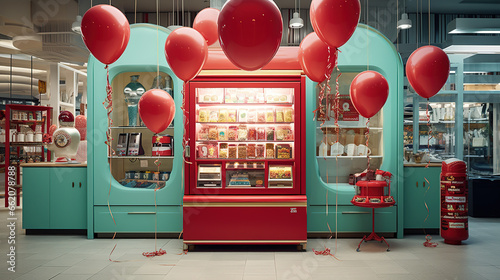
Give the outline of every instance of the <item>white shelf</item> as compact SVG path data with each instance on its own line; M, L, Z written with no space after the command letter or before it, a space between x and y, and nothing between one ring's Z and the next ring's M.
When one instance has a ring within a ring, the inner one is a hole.
M320 129L325 128L332 128L349 129L366 129L366 126L351 126L341 125L337 126L333 125L324 125L322 126L321 126L316 127ZM369 130L381 131L384 129L381 127L369 127Z
M73 109L74 105L74 104L69 103L65 102L59 102L60 107L61 106L68 107L72 107Z
M110 129L146 129L150 130L145 126L119 126L115 127L110 127ZM167 127L167 129L171 129L175 127L172 125L171 125Z
M120 159L130 159L134 158L143 159L159 159L157 158L164 159L172 159L175 157L173 156L108 156L108 158L115 159L119 158Z
M337 159L335 158L342 159L365 159L368 157L366 156L315 156L319 159ZM370 156L370 158L381 158L384 156Z

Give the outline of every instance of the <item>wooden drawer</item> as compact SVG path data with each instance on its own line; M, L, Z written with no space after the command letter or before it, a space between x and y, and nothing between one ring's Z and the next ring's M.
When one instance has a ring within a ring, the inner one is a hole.
M337 218L338 232L370 232L372 224L372 208L365 208L354 206L338 206ZM329 206L328 210L330 210L327 217L325 213L325 206L309 206L308 209L308 232L329 232L327 225L327 219L332 231L335 231L335 219L336 215L335 210L335 206ZM392 207L375 209L375 232L397 232L397 206ZM313 223L309 223L309 221L316 221ZM323 223L317 221L323 221Z
M135 233L154 232L155 230L155 217L156 215L157 231L160 232L182 232L182 206L157 206L155 215L155 206L111 206L111 211L116 222L116 226L112 219L107 206L94 206L94 232L98 233L121 232Z

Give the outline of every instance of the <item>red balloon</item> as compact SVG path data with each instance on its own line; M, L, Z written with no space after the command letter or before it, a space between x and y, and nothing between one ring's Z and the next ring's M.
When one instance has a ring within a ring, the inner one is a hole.
M209 46L215 43L218 39L218 29L217 22L220 12L220 11L214 8L205 8L198 13L195 18L193 24L193 28L202 34L206 41Z
M347 42L354 32L359 21L361 6L359 0L313 0L310 7L310 13L311 23L314 30L318 35L318 37L331 47L338 48Z
M409 58L406 65L406 74L409 82L417 93L424 98L429 98L437 94L447 81L450 70L450 63L447 54L439 48L434 46L423 46L414 51Z
M201 70L207 58L208 54L207 43L204 37L199 32L192 28L184 27L176 29L170 33L166 40L165 49L166 60L177 77L186 82L187 82L194 78Z
M306 75L312 80L319 83L323 82L326 78L326 75L330 74L337 59L336 49L332 49L319 38L315 32L312 32L305 37L300 44L298 58L300 64ZM328 64L332 65L330 69L328 69Z
M274 2L270 0L229 0L223 7L218 18L219 40L222 49L230 61L236 66L241 69L250 71L260 69L272 60L280 45L282 34L283 25L280 11Z
M142 120L149 129L156 134L160 133L166 129L171 123L174 117L175 113L175 104L173 98L167 92L160 89L151 89L141 96L138 104L138 108L139 114Z
M130 28L129 23L125 16L121 11L114 7L109 5L97 5L87 10L83 17L81 24L81 31L84 43L95 58L104 64L108 65L116 61L123 53L128 43L130 36Z
M350 90L350 97L353 104L357 111L365 118L370 118L376 114L384 105L388 97L389 91L389 86L387 80L380 73L373 71L364 71L356 76L351 83Z

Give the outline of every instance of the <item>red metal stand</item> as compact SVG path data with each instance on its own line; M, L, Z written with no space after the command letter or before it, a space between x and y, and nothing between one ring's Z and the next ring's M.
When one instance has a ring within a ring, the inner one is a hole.
M372 232L367 236L365 235L358 245L356 251L360 252L360 247L363 241L365 241L365 242L373 240L382 242L382 241L386 243L388 248L387 247L387 251L390 251L390 247L388 243L385 239L384 237L378 236L375 232L375 208L372 208Z

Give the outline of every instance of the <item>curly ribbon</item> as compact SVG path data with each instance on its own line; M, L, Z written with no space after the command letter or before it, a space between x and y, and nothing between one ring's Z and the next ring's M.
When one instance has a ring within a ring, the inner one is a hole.
M188 164L192 164L192 162L188 161L185 156L186 154L186 148L189 144L189 138L186 132L186 127L188 127L189 121L188 116L189 112L186 109L185 90L186 86L186 82L183 83L182 94L182 102L181 109L183 113L184 130L183 131L183 139L182 143L183 147L183 158L184 162Z
M366 128L365 135L366 141L365 145L367 148L368 149L370 135L369 134L369 126L370 118L367 118L366 124ZM371 169L370 168L370 154L371 153L367 152L367 170Z
M331 109L331 94L330 96L331 89L330 85L331 73L335 67L339 73L336 78L336 93L333 100L334 110L334 126L336 134L336 141L339 142L339 137L340 129L338 123L340 109L339 90L339 85L338 80L341 75L336 59L332 67L330 51L328 47L329 54L328 59L327 73L325 75L326 79L325 86L319 85L321 89L318 99L320 106L314 112L314 113L321 109L324 90L327 89L327 107ZM320 251L312 250L317 255L324 255L331 256L337 260L340 260L335 255L337 250L338 228L337 218L338 212L338 155L336 155L336 185L337 187L336 196L335 228L335 250L332 255L331 250L324 245L324 250ZM332 239L333 234L330 226L328 220L329 207L328 190L326 190L326 206L325 208L326 222L330 235L328 240ZM330 115L328 112L320 126L323 126L326 120L329 120ZM325 138L326 145L328 142L328 127L325 127L326 139ZM328 169L326 166L326 183L329 183ZM335 51L337 56L339 50L337 48ZM326 162L326 156L324 158Z
M111 133L111 128L113 124L113 121L111 117L111 114L113 110L112 101L112 95L113 91L109 79L109 66L107 65L105 66L106 72L106 96L104 102L102 103L107 113L108 123L108 127L106 131L106 139L105 143L108 147L108 153L112 158L116 153L112 147L112 143L113 139ZM112 182L112 170L111 166L112 162L110 159L109 164L110 178L108 194L107 198L107 202L108 210L116 228L116 221L111 210L109 199L110 197ZM116 261L111 259L111 256L117 246L116 242L108 257L109 261L116 262ZM117 234L116 230L113 235L112 240L114 240Z
M329 83L331 78L331 74L333 70L337 65L337 60L335 59L332 64L332 60L331 49L332 48L328 47L328 54L327 63L328 61L327 68L325 74L325 81L322 83L317 83L320 88L320 92L318 98L318 106L313 112L317 119L319 119L319 116L324 116L323 125L330 117L328 113L329 101L328 103L329 94L331 90ZM325 108L322 104L322 102L325 97L326 94L327 99L327 103L326 105L327 109L325 112ZM338 50L335 48L335 52L337 55Z
M156 179L156 182L157 186L154 190L154 194L155 212L155 251L151 252L143 252L142 255L146 257L162 256L162 255L166 254L166 251L162 249L157 250L157 204L156 193L160 188L159 175ZM158 155L158 157L154 162L154 163L157 167L157 169L158 175L160 171L161 162L160 161L160 155ZM153 135L158 137L158 134Z
M425 239L427 240L422 244L426 247L437 247L438 243L436 242L431 242L432 238L430 235L426 235Z
M422 226L423 230L426 235L426 241L422 244L426 247L436 247L438 243L432 242L429 241L433 239L432 238L428 233L427 235L425 228L425 224L428 219L430 215L430 211L428 205L426 201L426 196L431 186L429 181L424 175L424 180L425 180L427 184L427 188L424 194L424 203L427 213L426 217L423 222ZM427 164L426 164L425 168L429 168L430 162L430 141L433 137L432 132L432 128L430 124L429 103L429 99L427 99L426 113L428 132L428 141L427 146L429 155Z

